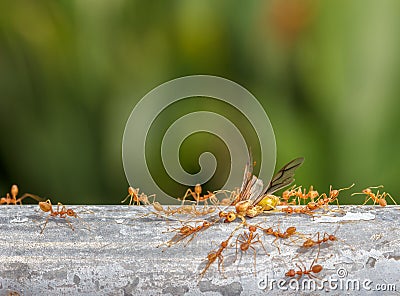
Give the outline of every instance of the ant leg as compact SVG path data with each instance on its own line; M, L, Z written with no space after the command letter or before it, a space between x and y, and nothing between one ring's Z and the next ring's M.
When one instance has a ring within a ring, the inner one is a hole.
M254 256L254 276L256 276L256 249L252 246L250 245L249 247L253 250Z
M149 195L148 198L153 197L153 201L154 203L156 194L151 194L153 195ZM150 205L150 203L147 198L147 202L145 202L146 205Z
M184 205L186 197L190 194L193 195L193 193L191 189L189 188L186 192L182 199L182 201L181 205Z
M385 193L388 195L395 205L397 205L397 204L393 197L388 193Z
M235 258L234 262L236 262L238 254L238 243L244 243L245 241L245 240L242 234L239 234L237 238L236 239L236 247Z
M371 196L367 196L364 203L362 204L365 205L366 205L368 201L372 198Z
M120 202L123 203L132 195L128 194L125 199ZM131 204L131 200L129 204L130 206Z
M255 240L256 238L258 239L254 242L258 242L260 245L261 243L261 245L263 249L266 254L266 255L270 256L266 250L266 249L263 243L260 239L258 232L254 237Z
M300 271L297 278L296 279L298 282L300 279L303 275L305 270L307 269L304 267L304 271L303 270L297 263L295 264L296 266L299 270ZM302 262L303 267L304 265Z
M65 217L65 219L68 224L73 231L74 231L74 229L73 225L72 225L67 217Z
M41 230L40 234L42 234L47 224L50 217L50 215L47 216L49 217L47 217L43 227Z

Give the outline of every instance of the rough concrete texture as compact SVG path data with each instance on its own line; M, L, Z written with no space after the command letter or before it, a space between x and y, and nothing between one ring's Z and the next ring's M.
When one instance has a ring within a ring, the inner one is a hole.
M253 245L256 251L256 273L254 269L254 256L251 247L245 254L239 249L236 259L235 237L248 229L242 229L236 232L232 242L224 253L224 271L219 273L217 261L210 267L203 278L198 278L206 263L207 254L212 250L216 250L221 242L227 238L238 222L217 224L202 232L187 245L179 244L168 248L156 246L169 240L174 234L166 231L181 224L176 221L169 221L153 215L142 217L150 208L133 206L100 206L74 207L80 214L81 219L71 218L72 230L64 219L50 218L43 235L39 229L47 217L39 212L37 206L0 206L1 235L0 240L0 296L14 291L22 295L154 295L162 294L177 295L276 295L288 293L319 295L325 291L331 295L399 295L396 291L379 292L377 288L393 289L393 284L400 292L400 231L399 227L400 207L347 206L343 208L347 214L335 213L335 217L324 215L314 220L307 216L272 213L249 219L249 223L283 230L290 226L297 226L297 231L305 234L272 244L274 238L260 233L260 238L270 256L266 255L259 243ZM318 247L306 251L301 246L306 234L335 233L339 240L322 244L317 264L323 265L323 269L314 280L318 286L325 280L332 279L331 288L326 282L323 290L300 289L303 282L306 286L309 276L304 276L298 281L284 276L290 268L298 269L296 265L309 267L318 254ZM287 280L281 290L272 281ZM359 291L352 290L354 284L356 288L359 282ZM297 285L301 286L298 292L294 291Z

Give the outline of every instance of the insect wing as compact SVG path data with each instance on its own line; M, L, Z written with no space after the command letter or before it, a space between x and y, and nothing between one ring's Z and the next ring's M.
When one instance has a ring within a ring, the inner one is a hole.
M263 190L264 194L262 194L255 200L254 204L258 204L262 199L264 195L272 194L277 191L289 185L294 182L294 177L296 169L300 166L301 166L304 161L304 157L300 157L293 160L288 163L281 169L277 172L268 185L264 191Z
M294 180L295 170L299 167L301 166L304 161L304 157L302 157L293 160L284 166L273 178L269 184L267 189L264 194L271 194L291 184Z
M240 192L246 191L245 190L249 183L252 179L253 165L253 161L252 156L250 150L249 152L249 157L245 167L245 169L242 184L240 190Z
M253 177L253 181L252 185L250 189L250 194L249 199L252 200L256 200L259 196L263 194L264 186L263 181L254 176Z

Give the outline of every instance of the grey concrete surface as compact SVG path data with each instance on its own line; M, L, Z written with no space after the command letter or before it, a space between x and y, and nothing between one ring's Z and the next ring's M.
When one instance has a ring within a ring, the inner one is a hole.
M274 238L259 232L269 256L264 253L260 244L253 244L256 251L256 273L254 269L254 258L252 249L245 253L239 251L236 259L235 237L247 229L238 230L224 254L224 271L219 273L216 261L201 280L198 276L205 266L207 254L212 250L216 250L221 242L226 239L238 223L219 223L202 232L186 246L179 244L169 248L156 246L169 240L175 233L167 231L181 224L176 221L169 221L153 215L142 217L150 208L133 206L87 206L83 208L72 206L80 214L80 219L71 218L72 230L64 219L51 218L42 235L39 230L47 217L38 211L38 206L0 206L0 296L16 291L21 295L157 295L161 294L178 295L276 295L282 294L313 295L325 294L332 295L400 295L400 231L399 227L400 207L344 206L345 213L334 213L335 217L324 215L313 220L308 216L291 215L272 213L249 219L248 223L285 230L288 226L295 226L303 235L298 235L289 240L277 241L280 250L272 243ZM306 251L300 247L305 238L304 234L312 234L316 232L334 234L338 237L337 241L322 244L317 264L323 265L323 270L317 274L316 284L320 286L324 280L332 280L330 288L327 282L322 290L301 289L302 283L306 285L309 278L304 275L299 281L286 277L285 272L297 265L309 267L318 254L318 248ZM274 281L286 280L286 284L279 288ZM381 292L377 288L392 289L395 285L397 290ZM352 289L358 282L361 286L358 291ZM301 288L296 291L297 283Z

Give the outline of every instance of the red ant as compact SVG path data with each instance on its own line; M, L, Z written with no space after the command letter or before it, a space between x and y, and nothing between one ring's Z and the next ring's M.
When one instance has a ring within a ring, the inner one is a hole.
M153 197L154 200L155 194L148 196L146 194L142 193L139 195L139 188L128 187L128 193L127 197L120 203L124 203L130 196L130 200L129 205L131 205L133 201L134 202L138 205L140 205L141 202L147 205L150 205L150 203L148 200L149 197Z
M241 225L234 229L226 240L221 242L220 247L215 251L211 251L207 256L207 263L205 267L201 273L200 274L200 280L204 275L205 273L208 269L215 261L218 257L218 271L221 272L221 267L223 272L223 257L222 252L228 247L230 239L232 238L235 232L239 229Z
M307 275L309 278L313 278L320 279L315 275L323 270L323 266L318 264L314 265L315 262L317 262L319 254L319 250L317 256L312 262L309 268L307 269L305 265L302 262L302 267L300 267L296 262L296 268L297 266L299 270L290 269L289 271L285 273L285 276L289 277L293 277L297 275L297 280L299 280L303 275Z
M286 213L289 214L294 214L292 213L301 214L305 214L313 216L313 212L310 210L308 206L297 207L293 207L289 206L288 207L282 208L281 211Z
M347 190L353 187L355 185L354 183L350 186L345 188L337 189L332 190L332 186L330 186L329 197L324 193L320 196L317 202L318 207L320 207L320 208L324 206L326 207L331 203L335 201L336 201L338 208L339 206L338 198L340 191Z
M276 241L281 238L282 239L286 239L296 234L296 227L293 226L289 227L283 232L280 232L279 227L277 231L274 231L273 228L261 228L265 234L270 235L275 237L275 239L272 243L278 248L278 252L280 253L280 249L278 245L276 245Z
M379 193L379 189L376 194L373 193L371 189L380 188L381 188L384 186L382 185L374 187L369 187L365 189L360 193L353 193L352 196L355 195L360 194L364 194L367 196L363 205L365 205L371 198L373 201L375 206L376 203L383 207L387 206L386 196L387 197L388 195L395 205L397 205L396 201L393 198L389 193L384 192L381 194Z
M163 244L167 245L167 247L169 247L173 245L178 243L184 239L192 235L192 237L186 242L186 246L190 241L192 241L196 235L199 231L204 230L208 228L212 225L212 223L207 221L203 221L202 225L197 226L185 225L179 228L172 230L179 232L173 236L170 240Z
M196 205L200 204L199 203L199 202L204 201L205 205L207 204L207 200L209 200L214 204L218 203L218 201L214 193L208 191L208 194L201 196L202 190L202 188L200 184L196 184L193 191L189 188L186 192L182 200L182 205L183 205L187 196L191 195L194 199L196 201Z
M337 237L333 234L330 235L325 232L322 239L320 239L320 232L318 232L317 235L317 239L315 242L313 239L309 238L303 243L302 247L306 248L310 248L316 245L320 245L329 241L337 241Z
M340 191L345 190L351 189L354 185L353 183L351 186L344 188L338 189L332 189L332 186L330 186L329 197L324 193L319 196L318 200L314 201L315 196L316 198L317 191L313 190L313 188L311 185L309 192L304 195L312 200L306 205L302 207L295 208L290 206L281 209L282 212L286 212L288 214L296 213L303 214L313 215L312 212L323 207L327 207L332 202L336 201L339 208L338 198Z
M42 199L38 196L32 194L26 193L17 199L17 196L19 191L18 186L14 184L11 188L10 193L8 193L7 192L6 197L2 197L0 201L0 204L5 204L9 205L10 204L16 205L19 203L21 206L22 204L22 200L28 197L29 197L36 200L37 201L42 201Z
M57 209L55 212L53 209L51 201L49 199L44 202L39 202L39 206L42 211L46 212L50 212L48 216L40 233L42 234L47 224L50 217L54 217L58 216L65 219L72 230L74 230L73 226L69 221L67 217L72 217L79 218L75 211L71 209L67 209L64 205L59 202L57 205Z
M258 233L255 233L257 229L257 227L253 225L249 226L249 232L244 232L243 234L239 234L236 240L236 256L235 261L236 261L238 253L238 243L240 243L240 250L245 253L250 247L253 251L254 255L254 271L256 274L256 250L253 245L257 243L259 243L262 247L267 255L269 256L260 238Z

